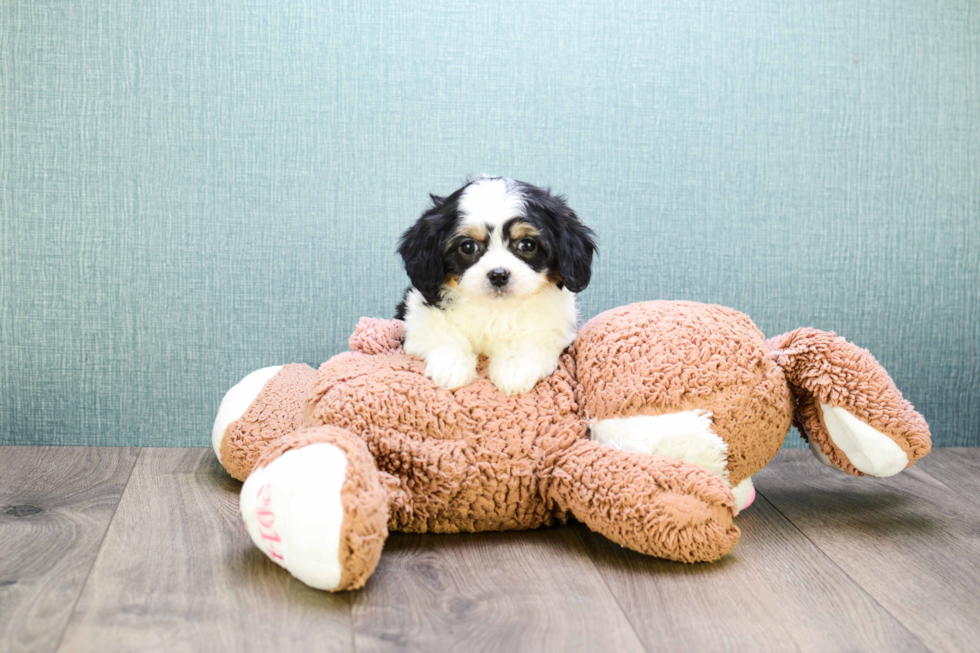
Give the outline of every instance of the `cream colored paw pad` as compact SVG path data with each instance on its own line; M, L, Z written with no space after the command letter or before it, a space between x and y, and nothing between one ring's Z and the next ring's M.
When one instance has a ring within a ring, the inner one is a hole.
M909 462L907 454L894 440L865 423L843 408L820 404L823 420L832 441L843 452L854 467L865 474L881 478L894 475L905 469Z
M240 418L254 401L269 380L273 378L282 368L282 366L271 366L254 371L246 376L226 393L220 405L212 430L212 445L220 462L221 456L221 444L228 425Z
M341 581L340 539L344 516L341 494L346 474L347 458L341 449L332 444L319 443L288 451L261 469L255 469L242 486L240 498L240 508L248 532L256 546L275 562L306 584L317 589L332 590L337 588Z

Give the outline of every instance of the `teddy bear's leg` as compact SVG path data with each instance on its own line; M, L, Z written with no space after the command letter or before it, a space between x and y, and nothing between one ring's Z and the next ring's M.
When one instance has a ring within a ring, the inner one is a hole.
M705 410L689 410L672 413L601 419L591 423L590 428L592 439L601 444L625 451L650 454L696 464L719 477L731 488L739 511L751 504L756 496L750 477L732 487L729 481L728 466L728 444L712 430L712 413Z
M316 372L312 367L302 364L290 364L265 368L252 372L227 392L221 403L212 431L212 443L219 460L230 475L238 480L245 480L259 456L268 444L303 426L303 410L306 398L314 383Z
M318 426L302 429L286 436L266 448L242 488L240 498L241 512L248 532L255 544L271 559L310 587L332 591L355 589L362 587L377 565L388 532L389 492L365 443L347 430L332 426Z
M547 493L557 506L605 537L641 553L684 562L713 561L728 553L737 542L739 531L732 520L736 510L735 499L725 483L717 476L695 464L649 454L629 452L606 446L591 440L580 440L558 455L549 469Z
M931 447L930 429L922 417L902 396L887 373L868 351L860 348L833 333L804 328L767 340L770 354L782 369L796 400L795 423L808 441L813 454L824 463L853 475L890 476L900 472L928 453Z

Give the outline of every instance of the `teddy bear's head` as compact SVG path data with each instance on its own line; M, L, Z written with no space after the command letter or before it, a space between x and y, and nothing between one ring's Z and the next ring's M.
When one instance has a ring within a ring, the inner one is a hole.
M764 467L778 451L790 426L793 412L792 398L781 369L771 357L762 333L747 316L729 308L695 303L662 301L639 303L616 308L596 316L582 327L573 346L582 413L593 425L593 432L631 429L629 418L694 413L705 419L691 421L703 425L725 444L727 460L721 473L734 487ZM649 453L691 459L676 450L677 442L688 434L681 433L660 449L648 436Z

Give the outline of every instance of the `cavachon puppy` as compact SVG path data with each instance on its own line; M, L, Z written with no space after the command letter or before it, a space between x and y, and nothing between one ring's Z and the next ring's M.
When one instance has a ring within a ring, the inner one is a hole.
M427 361L425 374L443 388L452 389L467 385L476 379L478 355L488 357L487 373L495 386L509 396L527 392L541 379L555 372L560 354L576 337L579 321L576 297L590 282L592 258L596 250L593 231L581 223L562 197L524 182L498 177L481 177L471 181L447 197L432 196L432 206L402 235L398 249L411 282L395 315L405 323L404 351Z

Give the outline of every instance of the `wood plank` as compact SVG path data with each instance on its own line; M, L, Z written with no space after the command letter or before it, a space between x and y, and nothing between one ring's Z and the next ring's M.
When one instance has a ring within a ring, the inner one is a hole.
M0 452L0 611L0 650L10 653L17 651L54 651L63 633L135 463L139 449L63 447L1 447Z
M756 476L756 488L810 540L928 647L937 651L977 650L980 634L980 505L949 489L961 484L954 478L946 478L941 482L929 474L925 462L889 479L851 477L818 464L805 450L780 453L780 458Z
M391 534L380 563L364 590L352 596L355 641L357 652L403 650L428 651L643 651L642 646L572 530L566 526L521 532L439 535Z
M71 619L60 651L182 651L186 650L283 651L310 648L327 651L351 651L350 600L346 594L329 594L308 588L266 558L249 540L237 510L240 485L221 470L211 449L144 449Z
M913 469L924 471L928 474L968 500L980 506L980 448L936 448L929 455L916 464Z
M743 535L733 552L718 562L689 565L651 558L622 548L581 526L578 531L600 571L648 651L711 651L716 650L757 651L926 650L916 639L802 535L762 497L736 519Z

